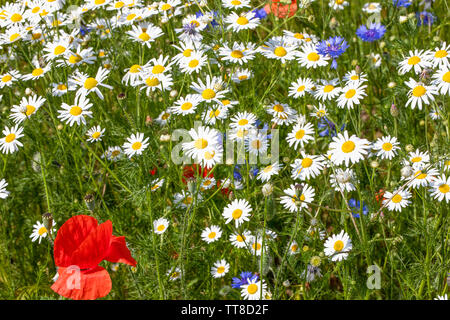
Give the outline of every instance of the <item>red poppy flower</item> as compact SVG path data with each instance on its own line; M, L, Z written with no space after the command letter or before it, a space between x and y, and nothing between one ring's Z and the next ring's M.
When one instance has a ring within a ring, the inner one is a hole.
M155 175L157 171L157 168L155 167L151 170L149 170L149 172L151 175Z
M67 298L78 300L91 300L106 296L110 291L112 286L110 277L107 271L102 267L97 265L104 260L112 262L118 262L136 266L136 262L132 257L130 252L126 245L124 236L115 237L112 233L112 222L109 220L99 225L96 219L90 216L84 215L79 215L71 218L64 223L58 231L54 245L54 257L55 263L58 268L58 278L51 288L57 293Z
M208 176L209 177L214 177L213 173L208 173L212 170L205 167L205 168L196 164L191 165L193 166L185 166L183 169L183 177L182 179L183 183L187 184L187 180L190 179L195 178L196 176L195 172L197 171L199 176L201 176L204 178Z
M267 14L272 13L273 13L276 17L281 18L291 17L298 11L297 0L291 0L291 4L284 4L282 3L278 0L272 0L270 3L265 5L264 10L265 10Z

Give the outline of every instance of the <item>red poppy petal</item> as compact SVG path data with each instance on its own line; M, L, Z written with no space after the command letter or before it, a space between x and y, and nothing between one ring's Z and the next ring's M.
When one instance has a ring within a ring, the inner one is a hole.
M79 215L71 218L64 223L58 230L54 245L54 252L55 264L58 266L67 267L73 264L72 259L73 252L77 249L90 233L96 229L98 224L97 220L91 216L83 215Z
M136 261L132 257L129 249L127 248L124 236L117 237L113 235L111 245L107 254L104 259L111 262L118 262L127 264L132 266L136 266Z
M59 276L56 282L51 287L52 290L64 297L76 300L92 300L106 296L110 292L112 285L110 277L108 273L104 268L97 266L98 267L88 270L78 271L69 267L70 268L58 268L58 272Z
M112 239L112 224L110 220L109 220L104 223L100 225L85 238L85 239L73 253L71 260L72 264L77 266L81 269L85 269L92 268L98 265L106 256L111 245Z

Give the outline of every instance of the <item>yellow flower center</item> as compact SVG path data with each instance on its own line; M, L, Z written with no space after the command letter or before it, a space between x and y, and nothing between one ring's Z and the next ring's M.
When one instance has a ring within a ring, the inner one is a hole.
M183 51L183 55L186 57L190 57L193 50L191 49L187 49Z
M69 112L71 115L75 116L79 116L82 112L82 108L81 108L78 106L72 106Z
M349 140L349 141L344 142L341 148L344 153L348 153L352 152L355 148L355 144L354 142Z
M27 109L25 114L28 116L29 116L34 113L34 112L36 109L34 106L30 105L26 105L26 109Z
M210 234L209 232L208 238L213 239L216 235L216 233L215 232L211 232Z
M233 5L237 6L241 4L241 1L237 0L232 0L231 3Z
M6 75L2 77L2 82L7 83L5 82L9 82L12 78L12 76L10 75Z
M294 252L296 252L298 249L298 245L297 244L293 244L291 247L291 251Z
M237 220L238 219L242 216L243 212L241 209L235 209L232 213L232 215L233 219Z
M318 61L320 57L319 56L316 52L312 52L307 55L307 59L310 61Z
M44 70L41 68L36 68L38 69L34 69L32 72L32 76L36 77L41 75L42 73L43 75Z
M152 73L155 74L159 74L164 72L165 71L165 67L161 65L155 65L152 69Z
M249 286L248 284L247 290L249 294L255 294L257 292L258 288L259 287L255 284L250 284Z
M212 152L206 151L204 155L204 156L206 160L210 160L215 156L215 152L213 150ZM209 184L211 182L207 181L210 182L207 184L205 182L205 185L210 185Z
M439 50L435 53L435 57L438 58L443 58L447 56L448 55L447 51L443 50Z
M20 15L21 14L15 13L11 16L11 21L16 22L18 22L22 20L22 16Z
M415 163L418 162L422 161L422 157L415 157L411 159L411 162Z
M181 105L181 109L185 111L191 109L193 105L191 104L193 103L187 102L186 102Z
M387 142L383 144L382 147L383 150L388 151L392 150L393 147L391 143Z
M295 137L298 141L299 140L303 138L305 134L305 130L301 129L297 131L295 135Z
M450 71L447 72L443 75L442 80L445 82L450 83Z
M98 139L101 135L101 133L100 132L96 132L92 134L92 138L94 139Z
M233 51L232 51L230 55L234 58L240 59L245 55L239 50L235 50Z
M133 150L138 150L142 147L142 143L138 141L137 141L133 143L131 147L132 147Z
M237 235L236 240L239 242L243 242L246 238L246 237L242 235L241 237L241 235Z
M172 7L171 5L166 3L167 4L163 4L161 7L161 10L166 11L171 9Z
M238 125L243 126L244 126L248 124L248 120L246 119L241 119L238 121Z
M442 193L448 193L450 189L449 185L447 184L441 184L439 187L439 191Z
M261 141L259 140L253 140L251 144L254 149L260 149L262 145Z
M414 176L417 177L415 178L421 180L427 177L427 174L426 173L422 173L422 171L420 170L416 172Z
M407 63L410 65L414 65L420 62L421 60L421 58L417 56L412 56L414 57L409 58Z
M286 49L280 46L281 47L277 47L274 51L274 54L279 57L284 57L287 53Z
M133 20L136 16L137 15L133 13L129 15L128 15L126 19L129 21Z
M194 67L198 66L199 62L197 59L195 59L191 60L188 64L189 67L192 68L196 68Z
M277 112L282 112L284 111L284 107L282 105L278 104L277 104L273 106L273 110Z
M137 64L136 64L132 66L131 65L129 72L132 73L137 73L141 71L141 66Z
M59 45L55 47L54 52L55 55L59 55L65 52L66 50L67 49L63 46Z
M302 85L298 87L297 92L301 92L304 91L305 87L306 86Z
M249 21L248 20L246 17L240 16L242 17L240 17L235 21L240 25L244 25L248 24Z
M15 33L11 35L9 39L10 43L11 42L15 41L19 36L20 38L20 34L19 33Z
M304 158L302 161L302 166L303 168L307 168L311 166L313 162L311 158Z
M324 92L327 93L331 92L334 88L334 86L330 85L325 85L323 89Z
M349 78L354 81L355 81L359 79L359 76L357 75L353 75Z
M57 89L62 91L67 90L67 86L64 84L59 84L57 87Z
M196 149L203 149L207 147L208 145L208 141L202 138L196 140L194 145Z
M95 4L98 5L100 5L104 3L106 1L104 0L95 0Z
M391 201L394 203L398 203L401 202L402 198L403 197L399 194L396 194L396 195L392 197Z
M161 231L160 232L164 230L165 228L165 226L164 225L160 225L157 227L157 231Z
M160 82L159 81L157 78L150 77L146 79L146 85L150 87L156 86L159 85Z
M222 274L225 270L225 267L221 266L217 268L217 272L218 274Z
M424 95L426 92L426 90L424 86L420 85L419 85L415 87L412 92L412 95L416 97L420 97Z
M300 33L295 33L294 36L296 39L304 39L304 35Z
M38 234L41 236L45 234L46 232L47 234L47 230L44 226L42 227L38 230Z
M75 55L71 55L69 58L69 63L74 64L75 64L81 61L82 59L82 57L80 55L76 54Z
M202 93L202 95L203 99L208 100L213 99L216 95L215 91L211 89L207 88L209 89L205 89Z
M356 90L355 89L351 89L347 91L345 95L346 98L349 99L353 97L356 93Z
M253 249L257 251L261 249L261 244L257 243L253 243L252 246Z
M334 248L335 251L342 251L343 247L344 249L344 245L343 241L339 240L337 240L334 244L333 248Z
M5 142L8 143L9 143L15 140L15 136L16 137L14 133L12 133L8 134L5 138Z
M89 90L97 86L98 82L95 78L90 77L88 78L87 78L84 84L84 87Z

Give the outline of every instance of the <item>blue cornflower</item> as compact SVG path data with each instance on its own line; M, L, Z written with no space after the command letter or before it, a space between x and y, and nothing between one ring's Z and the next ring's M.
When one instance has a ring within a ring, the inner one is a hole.
M209 23L213 26L211 27L215 27L219 25L219 24L215 19L215 18ZM196 12L196 17L198 18L204 15L201 11L197 11L199 12ZM216 11L212 11L213 16L218 16L218 12ZM206 28L207 29L209 28L209 24Z
M251 11L255 14L255 17L259 19L263 19L267 17L267 14L265 10L263 9L265 8L260 8L262 9L255 9Z
M259 171L258 167L255 166L251 168L250 173L253 177L256 177L257 176Z
M333 60L330 68L337 69L337 64L336 59L343 53L344 53L349 46L344 38L338 36L334 37L331 37L327 40L321 41L316 47L317 52L323 56L330 56Z
M365 25L361 25L357 30L356 33L363 41L370 42L378 40L382 38L386 31L386 28L382 25L378 23L371 23L368 29Z
M242 176L240 172L240 167L237 165L236 164L233 171L234 179L238 180L242 180Z
M417 23L418 26L425 25L432 25L434 21L436 18L432 13L425 11L421 11L423 12L418 12L416 13Z
M360 211L361 205L360 201L358 201L355 199L351 198L348 202L349 206L352 211L352 213L353 217L358 218L360 217L359 213ZM363 200L362 209L362 213L365 215L367 215L369 211L367 206Z
M412 3L412 1L408 0L393 0L393 5L397 6L398 7L409 7Z
M233 277L232 280L232 288L238 289L243 285L245 285L249 283L248 280L254 280L258 281L259 280L259 276L255 274L254 276L252 272L241 272L240 277Z
M324 129L323 131L319 132L319 136L327 136L334 137L337 135L336 126L333 122L329 120L324 116L319 120L318 127L320 129ZM340 129L341 131L345 128L345 124L343 124Z

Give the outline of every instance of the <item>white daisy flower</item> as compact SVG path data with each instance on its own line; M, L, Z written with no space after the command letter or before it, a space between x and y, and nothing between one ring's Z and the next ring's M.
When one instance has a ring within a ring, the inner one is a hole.
M373 149L377 151L376 155L381 157L381 159L386 159L390 160L394 157L396 156L397 152L400 148L399 146L398 148L399 143L396 137L392 137L389 135L384 137L378 138L375 142L373 146Z
M345 260L352 248L352 243L347 233L342 230L339 234L333 235L326 240L324 244L325 247L324 250L325 255L331 257L331 261L338 261Z
M86 134L88 137L87 141L93 143L91 142L101 141L104 133L105 129L103 129L99 126L94 126L88 130Z
M207 227L206 229L202 231L201 235L202 239L203 240L208 243L210 243L216 241L221 237L222 233L222 232L219 226L213 225L211 227Z
M137 134L132 134L131 137L127 138L127 142L124 143L122 147L123 148L126 155L130 158L135 155L141 155L143 151L147 148L149 144L148 142L149 138L144 138L144 134L142 133L135 133Z
M92 112L88 110L94 105L92 104L87 97L83 96L75 96L75 100L73 105L69 105L64 102L61 106L63 110L58 110L59 114L57 117L71 126L76 122L78 126L81 123L86 124L85 116L92 117Z
M409 51L408 55L399 63L399 74L404 74L408 72L413 69L416 74L421 74L422 70L427 68L431 68L432 64L431 62L432 56L430 50L415 50L413 51Z
M407 81L405 83L410 89L408 93L408 100L405 106L411 105L412 110L417 106L419 110L422 110L422 103L427 105L434 101L434 95L438 95L438 90L436 86L432 85L427 85L421 82L418 82L411 78Z
M334 137L332 142L330 143L329 148L331 155L330 160L336 165L340 165L344 162L346 167L351 163L353 164L363 160L365 155L367 155L368 151L370 148L368 140L360 138L353 134L350 138L347 129L342 133L338 133L338 135Z
M387 205L388 210L390 211L394 211L394 210L399 212L410 203L409 198L411 197L411 193L406 190L397 190L399 191L390 192L386 191L384 195L383 205Z
M153 228L155 233L158 234L163 234L167 229L169 225L169 221L167 219L163 218L159 218L153 222Z
M225 262L227 261L223 259L216 262L215 262L213 267L211 267L211 275L215 278L220 278L225 276L229 271L230 267L229 263Z
M10 192L6 190L6 188L8 185L8 184L5 179L1 179L0 182L0 199L5 199L9 196Z
M431 189L428 191L430 192L432 197L440 202L442 202L444 199L447 204L450 200L450 177L447 178L443 173L441 176L436 178L431 185Z
M0 139L0 151L5 154L13 153L17 151L19 147L22 147L23 145L18 139L24 136L22 133L23 132L23 128L22 127L18 127L18 123L13 127L9 127L11 128L5 127L5 129L1 132L5 135L4 137Z
M227 224L234 220L236 228L238 227L246 221L249 221L250 212L253 210L247 200L243 199L235 199L232 203L226 206L222 214Z

